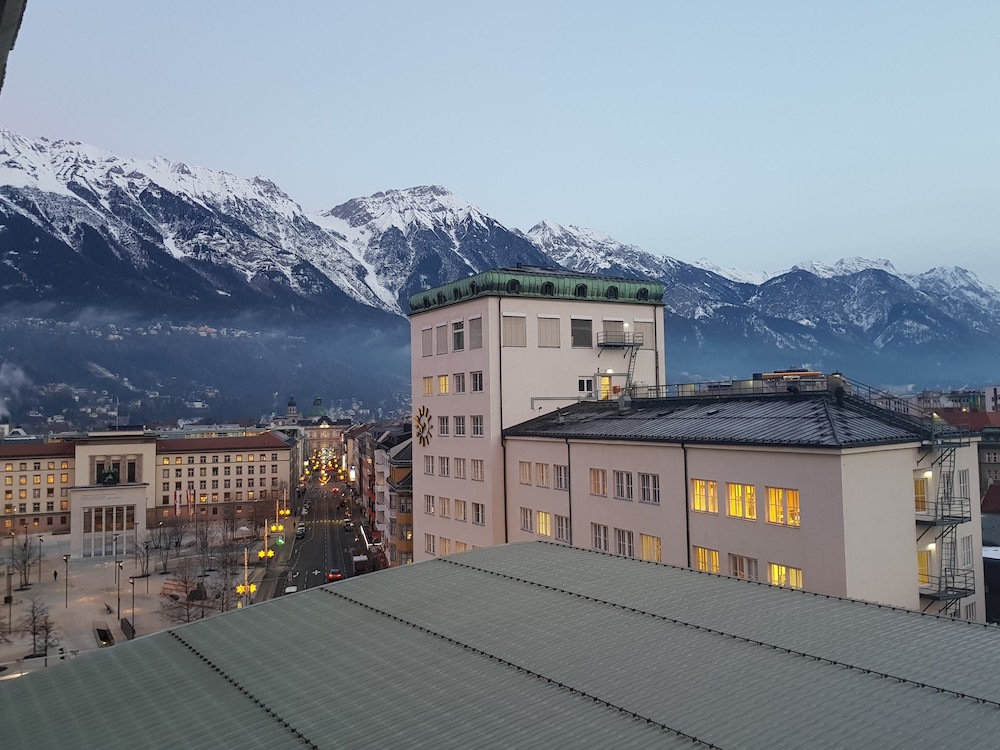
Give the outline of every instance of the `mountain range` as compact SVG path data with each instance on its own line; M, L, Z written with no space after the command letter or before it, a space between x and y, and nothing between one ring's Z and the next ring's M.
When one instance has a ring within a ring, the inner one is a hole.
M522 264L557 266L604 275L654 278L665 283L666 345L669 381L744 377L752 371L806 365L881 384L956 385L983 383L994 380L1000 294L966 269L941 267L914 276L899 272L887 260L847 259L831 265L804 262L784 271L767 274L721 268L704 259L691 264L625 244L599 231L543 221L525 231L510 228L439 186L384 191L310 214L267 178L245 178L161 158L127 159L77 142L24 137L0 129L0 318L75 321L88 318L141 323L164 322L234 328L303 342L295 351L297 377L283 374L290 352L267 352L253 372L241 372L238 386L248 399L269 397L276 388L406 390L407 298L415 292L484 269ZM49 363L20 361L16 346L0 352L5 362L23 368L33 382L61 381L57 370L67 367L66 340L58 340L64 354ZM111 372L131 372L130 347L125 344L115 361L94 363ZM129 380L161 383L166 374L150 371ZM342 354L319 365L317 347ZM198 376L207 383L224 370L221 366ZM346 372L364 373L357 381Z

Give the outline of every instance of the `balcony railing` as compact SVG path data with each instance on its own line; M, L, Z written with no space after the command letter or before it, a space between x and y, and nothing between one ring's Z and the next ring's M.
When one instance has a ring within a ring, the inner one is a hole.
M947 500L917 502L915 506L916 521L936 525L949 525L968 522L972 520L972 511L971 500L967 498L954 497Z
M926 575L921 575L919 579L919 592L921 596L937 600L950 600L962 598L973 595L975 591L975 582L973 570L957 569L947 570L942 576Z
M613 331L603 331L597 333L597 343L599 347L612 348L641 347L644 342L642 333L623 332Z

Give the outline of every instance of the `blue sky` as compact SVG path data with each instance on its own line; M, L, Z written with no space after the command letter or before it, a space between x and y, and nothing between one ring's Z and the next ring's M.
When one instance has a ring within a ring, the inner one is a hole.
M595 228L652 252L755 270L779 270L804 259L828 262L855 255L887 258L903 271L919 272L937 265L962 265L1000 288L1000 108L1000 2L861 2L493 2L393 1L375 2L169 2L51 0L29 4L0 99L0 125L23 134L85 141L125 156L166 158L273 180L310 212L384 189L439 183L511 227L526 229L540 219Z

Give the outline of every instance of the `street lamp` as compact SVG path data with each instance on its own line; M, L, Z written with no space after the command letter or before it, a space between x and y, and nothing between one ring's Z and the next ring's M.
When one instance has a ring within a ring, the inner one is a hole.
M118 572L119 568L118 563L118 559L117 542L119 537L119 533L113 533L113 551L115 567L115 578L117 584L118 578Z
M116 565L117 572L116 572L117 604L117 616L120 621L120 604L121 606L120 597L120 571L122 570L123 564L122 562L117 562Z
M149 594L149 579L150 575L149 566L149 551L150 541L146 540L144 543L144 559L145 565L144 569L146 581L146 593Z
M71 555L69 554L65 554L61 557L64 560L65 568L64 580L65 584L65 608L68 608L68 565Z
M134 638L136 634L135 621L135 582L134 577L130 576L128 580L132 590L131 624L132 632L132 637Z
M41 578L42 566L41 562L42 558L42 548L43 536L39 534L38 539L39 546L38 549L39 583L41 583Z

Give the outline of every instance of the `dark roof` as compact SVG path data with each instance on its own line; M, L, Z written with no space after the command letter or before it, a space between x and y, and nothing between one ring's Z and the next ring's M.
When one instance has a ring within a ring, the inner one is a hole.
M4 683L0 722L11 746L44 748L249 747L351 748L369 745L414 748L606 748L610 747L795 749L956 747L994 750L1000 733L1000 690L994 658L1000 631L991 626L770 586L553 544L531 542L493 547L355 577L86 653Z
M954 426L974 432L979 432L990 427L1000 427L1000 412L974 411L964 411L956 409L948 409L935 412L943 419Z
M984 514L1000 514L1000 482L991 482L986 490L981 503L981 512Z
M75 445L70 442L32 443L8 442L0 442L0 459L7 458L19 458L65 456L71 457L75 455Z
M211 438L171 439L157 440L156 445L157 453L182 453L208 451L273 449L288 448L288 444L272 431L264 434L235 437Z
M624 412L615 401L581 402L508 428L503 434L508 437L531 436L585 440L621 440L727 444L807 446L837 448L921 441L929 436L929 423L882 409L856 397L847 396L840 400L825 391L809 394L699 398L635 399Z

